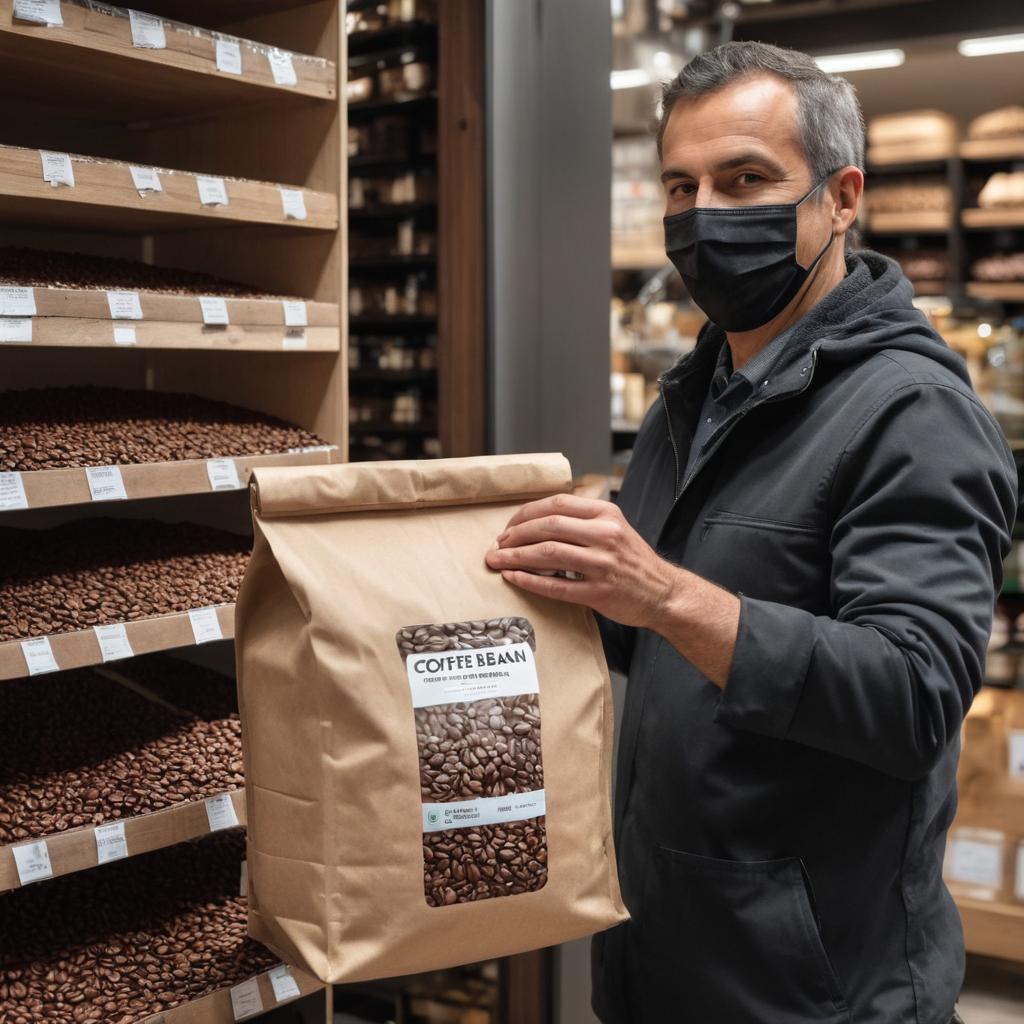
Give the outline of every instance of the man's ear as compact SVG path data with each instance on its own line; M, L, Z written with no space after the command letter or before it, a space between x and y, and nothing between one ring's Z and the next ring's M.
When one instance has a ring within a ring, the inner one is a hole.
M835 204L833 212L833 230L837 236L845 235L857 219L863 194L864 184L864 173L858 168L850 164L834 175L831 187L831 193Z

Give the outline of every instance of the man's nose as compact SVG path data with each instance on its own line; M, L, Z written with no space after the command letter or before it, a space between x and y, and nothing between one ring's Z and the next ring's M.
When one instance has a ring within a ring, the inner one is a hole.
M728 205L721 194L716 192L713 181L703 179L699 182L695 205L698 207L720 207Z

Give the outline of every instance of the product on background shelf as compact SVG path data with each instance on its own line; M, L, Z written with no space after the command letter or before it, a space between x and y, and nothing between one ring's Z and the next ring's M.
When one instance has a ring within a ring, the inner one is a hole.
M968 128L968 137L973 140L998 139L1024 136L1024 106L1012 105L982 114L971 121Z
M290 449L323 446L325 442L315 434L265 414L194 395L167 392L91 387L68 387L0 392L0 471L28 472L61 468L136 464L286 452Z
M1024 281L1024 251L1008 253L999 253L977 260L971 265L970 272L972 277L978 281L993 282L1011 282Z
M437 295L429 276L425 274L409 274L402 283L377 283L361 282L349 284L349 311L352 316L434 316L437 312Z
M616 882L610 824L611 694L595 621L583 606L531 599L486 566L483 555L523 502L573 489L569 463L560 455L534 455L339 466L300 474L257 470L253 489L256 546L237 609L237 662L249 809L250 932L289 961L327 981L353 981L431 970L555 944L610 926L625 917Z
M153 655L116 664L116 676L144 686L157 700L144 696L95 669L72 670L42 680L31 678L9 681L0 686L0 844L12 843L148 813L243 786L240 725L235 706L234 680L168 656ZM48 740L41 743L37 724L45 722Z
M950 267L948 252L940 250L899 250L885 253L899 263L905 275L913 281L943 281L949 277Z
M918 110L874 117L867 124L868 161L878 163L910 161L916 159L933 159L953 155L958 141L958 128L956 120L950 114L937 110Z
M234 601L249 557L250 538L195 524L100 518L77 521L43 531L30 531L0 526L0 548L6 553L0 568L0 641L18 640L134 620Z
M434 22L437 17L437 0L380 0L346 14L346 29L348 34L379 31L388 27L416 22Z
M978 196L978 207L985 208L1024 207L1024 171L995 172L988 180Z
M965 826L954 826L949 832L943 869L943 876L953 895L974 899L993 901L1005 897L1006 889L1007 835L1000 830Z
M945 181L922 177L915 179L903 179L896 181L885 181L870 186L865 193L866 208L869 213L891 213L937 211L949 211L952 207L952 196L949 186Z
M372 177L354 176L349 181L349 209L359 209L369 206L381 206L411 203L429 203L437 201L437 181L434 175L410 171L401 175L385 177Z

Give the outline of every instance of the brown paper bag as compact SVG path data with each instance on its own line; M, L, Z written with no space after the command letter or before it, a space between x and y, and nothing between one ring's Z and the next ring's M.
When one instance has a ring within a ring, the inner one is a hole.
M250 933L287 961L330 983L426 971L552 945L609 927L626 917L617 884L611 828L610 785L613 719L609 681L594 617L583 607L536 598L511 586L485 565L484 555L521 503L572 488L570 466L561 455L535 455L256 470L252 490L256 541L236 611L236 651L246 770Z

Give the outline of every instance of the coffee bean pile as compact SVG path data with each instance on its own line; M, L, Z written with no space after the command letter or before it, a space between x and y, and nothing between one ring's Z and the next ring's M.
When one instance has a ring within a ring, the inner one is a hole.
M67 387L0 392L0 471L26 472L62 468L145 463L280 453L289 449L326 444L318 435L262 413L189 394L95 387Z
M78 289L133 290L185 295L215 295L240 298L275 298L246 284L218 278L204 273L172 267L158 267L127 259L7 246L0 248L0 285Z
M109 667L133 679L157 674L163 681L161 697L187 707L193 694L206 706L205 714L165 707L108 678L102 669L71 670L45 679L17 679L0 686L0 843L12 843L138 815L207 797L244 785L240 725L235 705L234 680L166 656L154 655ZM38 730L31 724L46 721L47 743L40 743ZM151 662L141 674L134 661Z
M0 1020L7 1024L128 1024L242 981L275 965L280 960L246 935L246 898L238 896L240 863L245 851L242 836L225 833L16 890L0 898Z
M78 521L41 532L0 527L0 549L5 553L0 565L0 641L16 640L183 611L193 608L234 602L249 558L251 538L189 523L166 524L153 521L98 518Z

